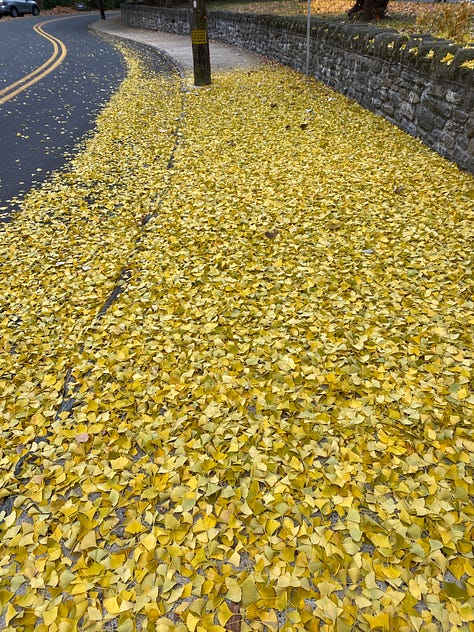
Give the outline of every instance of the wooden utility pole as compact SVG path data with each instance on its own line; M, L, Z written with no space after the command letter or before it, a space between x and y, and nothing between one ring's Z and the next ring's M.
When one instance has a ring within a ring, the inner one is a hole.
M194 83L196 86L209 85L211 82L211 74L209 46L207 28L206 5L205 0L191 0L191 17L190 21L194 72Z

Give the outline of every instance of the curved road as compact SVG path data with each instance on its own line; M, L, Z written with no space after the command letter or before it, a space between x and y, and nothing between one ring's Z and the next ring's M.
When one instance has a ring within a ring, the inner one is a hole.
M6 221L16 205L8 201L21 195L46 178L48 174L64 165L68 156L86 132L93 129L96 117L125 76L126 68L121 54L105 39L88 30L88 25L99 18L97 14L82 14L64 17L48 16L17 18L0 22L0 221ZM52 68L51 73L41 75Z

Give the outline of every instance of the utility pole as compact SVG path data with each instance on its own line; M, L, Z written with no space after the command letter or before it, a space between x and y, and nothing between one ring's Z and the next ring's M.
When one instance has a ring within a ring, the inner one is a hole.
M194 73L194 83L196 86L209 85L211 82L211 74L209 46L207 28L206 5L205 0L191 0L191 17L190 21L193 59Z
M104 0L98 0L98 4L100 13L100 18L104 20L106 19L105 10L105 5Z

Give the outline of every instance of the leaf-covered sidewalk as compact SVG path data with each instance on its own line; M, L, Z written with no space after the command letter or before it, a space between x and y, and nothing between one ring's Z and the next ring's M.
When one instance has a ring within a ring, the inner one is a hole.
M28 197L14 223L1 226L0 487L0 628L13 632L264 630L469 632L474 622L473 499L473 180L414 140L331 90L279 66L216 76L212 87L196 90L178 77L155 77L137 56L126 50L131 75L99 119L97 131L68 169Z

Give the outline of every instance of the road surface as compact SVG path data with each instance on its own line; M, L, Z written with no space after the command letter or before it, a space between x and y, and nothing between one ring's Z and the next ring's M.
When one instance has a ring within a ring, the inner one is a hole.
M109 41L88 30L88 25L99 18L93 13L59 17L54 16L26 17L0 21L0 221L7 221L17 204L12 199L19 198L33 186L44 181L52 171L62 167L79 142L93 127L98 114L125 76L126 69L122 56Z

